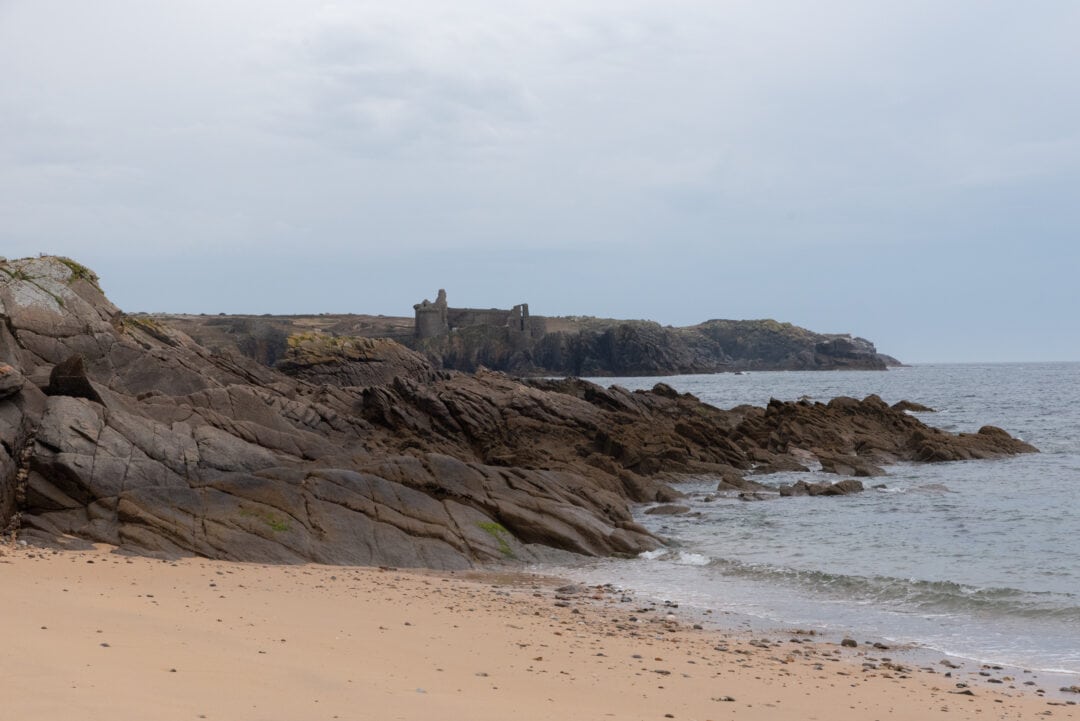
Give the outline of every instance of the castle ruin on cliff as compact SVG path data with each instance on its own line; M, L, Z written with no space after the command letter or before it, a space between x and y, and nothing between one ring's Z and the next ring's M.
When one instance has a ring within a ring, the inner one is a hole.
M420 303L414 305L415 314L414 337L419 340L446 336L461 328L481 326L495 328L506 328L512 335L519 334L527 336L544 333L543 319L529 316L529 308L527 303L518 304L509 309L498 309L452 308L447 305L445 289L440 289L434 302L425 299Z

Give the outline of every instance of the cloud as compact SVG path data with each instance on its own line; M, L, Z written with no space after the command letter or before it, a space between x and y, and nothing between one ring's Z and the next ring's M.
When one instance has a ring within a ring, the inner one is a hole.
M1069 257L1079 217L1072 207L1080 173L1079 7L1063 0L1023 6L998 0L884 2L856 0L654 1L486 0L313 3L296 0L187 0L182 2L10 0L0 4L0 236L5 255L55 250L107 264L131 258L173 264L194 256L229 267L264 258L263 277L298 253L437 273L450 265L470 284L485 286L484 273L531 267L527 259L546 254L582 266L569 287L537 273L522 275L537 291L589 313L589 279L610 271L634 280L606 287L613 304L633 302L636 287L653 281L650 298L694 293L690 304L742 302L708 287L709 267L725 277L797 257L800 272L784 275L778 298L801 313L821 289L799 284L855 260L876 271L898 247L962 268L967 247L1008 248L1020 233L1038 257ZM838 289L821 300L820 318L830 320L845 301ZM685 258L702 290L677 281ZM1006 273L1008 264L986 261L982 275ZM653 267L667 276L649 281Z

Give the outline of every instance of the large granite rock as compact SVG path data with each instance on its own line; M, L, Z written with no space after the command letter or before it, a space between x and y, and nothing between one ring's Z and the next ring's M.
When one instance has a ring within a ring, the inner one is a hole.
M592 555L632 554L659 546L659 541L632 521L630 502L673 502L681 495L668 484L683 474L724 478L733 487L757 487L740 476L763 462L786 468L816 456L837 468L910 459L933 461L1031 451L998 429L960 437L936 431L872 398L813 405L772 403L768 408L723 411L661 385L651 392L630 392L574 380L520 382L493 371L470 375L434 370L422 357L390 341L352 344L343 353L332 336L291 343L275 371L234 352L209 349L149 316L127 317L104 297L92 272L67 259L46 257L0 263L0 506L0 525L21 522L21 534L40 539L75 538L111 543L143 553L189 553L246 561L353 563L458 568L485 561L551 559L567 552Z

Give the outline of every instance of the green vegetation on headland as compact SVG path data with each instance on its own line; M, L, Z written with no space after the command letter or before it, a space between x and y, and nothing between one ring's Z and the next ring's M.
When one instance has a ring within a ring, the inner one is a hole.
M62 256L57 256L56 259L71 270L72 274L72 281L77 280L84 280L99 288L99 277L92 270L72 259Z

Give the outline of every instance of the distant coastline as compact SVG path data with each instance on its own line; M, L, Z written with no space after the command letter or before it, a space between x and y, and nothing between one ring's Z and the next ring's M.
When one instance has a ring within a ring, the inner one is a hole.
M484 368L519 376L656 376L760 370L881 370L902 364L896 358L879 352L872 341L847 334L820 333L772 319L746 320L713 319L687 327L673 327L646 320L626 320L580 316L547 317L531 314L527 302L505 309L454 308L448 305L446 293L441 289L435 301L424 300L414 306L415 317L348 314L300 315L195 315L156 313L144 316L183 332L208 348L236 352L268 366L296 361L295 347L319 345L324 353L344 338L388 339L416 350L441 369L471 372Z

